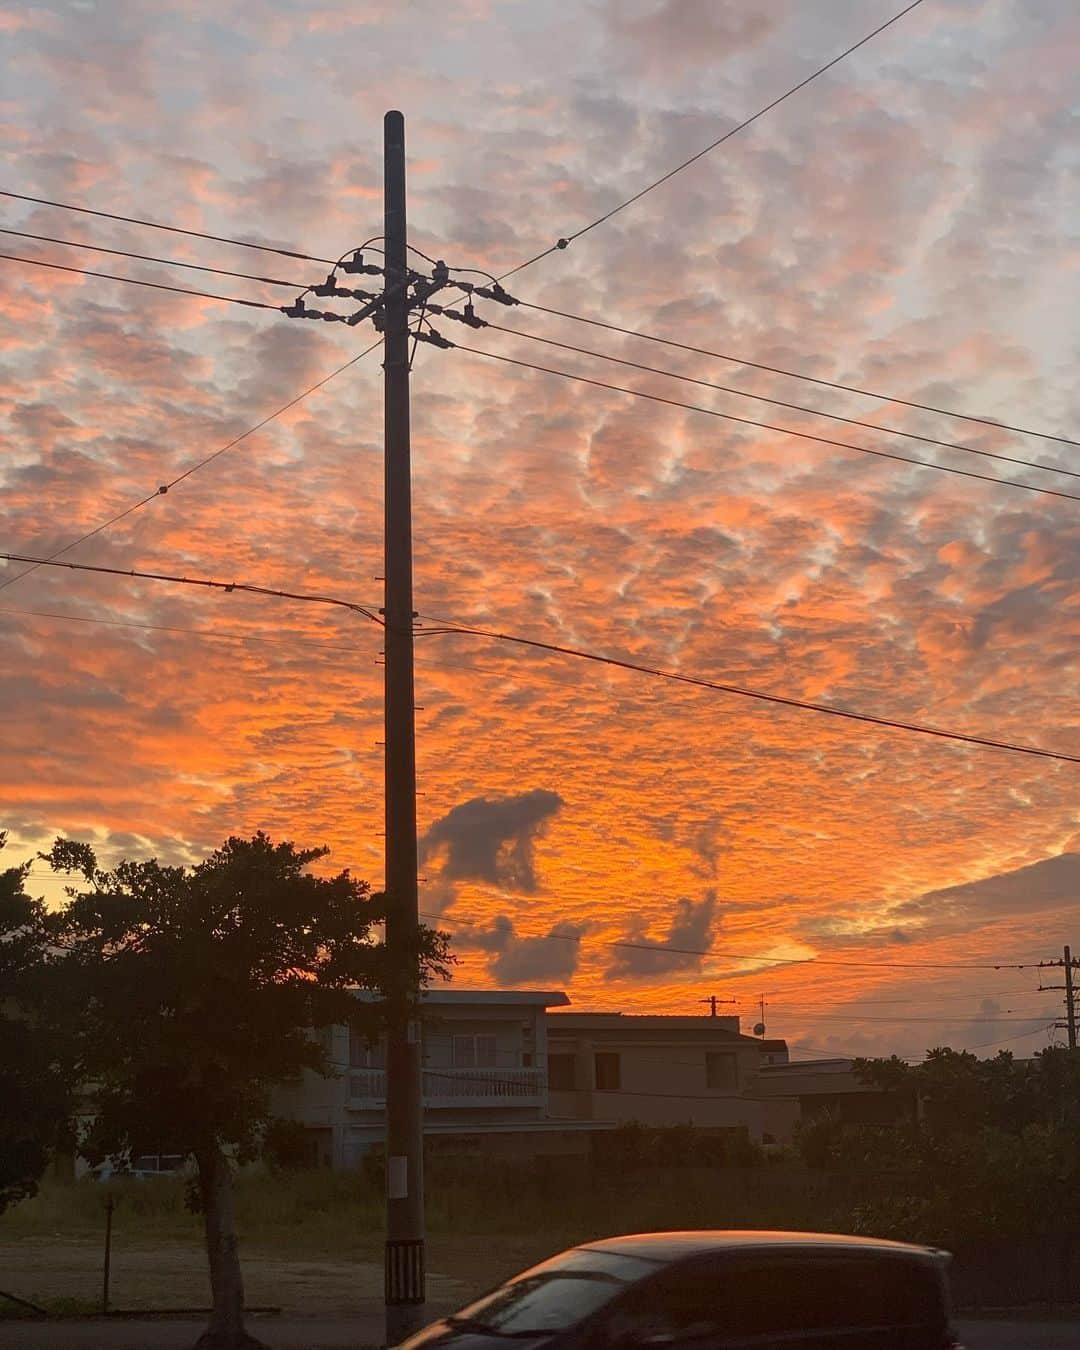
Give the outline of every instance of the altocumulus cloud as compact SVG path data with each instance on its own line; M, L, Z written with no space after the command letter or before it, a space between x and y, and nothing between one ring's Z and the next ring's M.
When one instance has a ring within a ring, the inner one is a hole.
M538 888L534 854L534 841L545 824L564 804L556 792L538 788L520 794L501 797L475 797L454 807L431 827L421 840L420 851L422 859L443 858L440 881L476 880L524 893L535 893Z

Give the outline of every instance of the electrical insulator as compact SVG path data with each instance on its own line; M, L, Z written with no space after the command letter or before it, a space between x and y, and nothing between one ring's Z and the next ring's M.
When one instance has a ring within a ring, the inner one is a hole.
M325 297L332 296L338 293L334 272L331 272L324 283L311 287L312 294L319 297Z
M413 335L417 340L429 343L438 347L445 349L452 349L455 344L441 335L434 328L427 332L415 331Z
M439 260L433 265L432 279L441 284L447 284L449 280L449 270L447 265L444 260Z
M289 317L295 317L299 318L306 317L307 313L302 295L296 299L292 305L279 307L282 312Z
M342 270L347 273L361 273L365 271L365 265L363 259L363 255L360 250L356 250L350 259L346 260L340 264Z
M498 302L508 306L516 305L520 302L505 291L498 281L494 281L491 287L475 287L475 294Z

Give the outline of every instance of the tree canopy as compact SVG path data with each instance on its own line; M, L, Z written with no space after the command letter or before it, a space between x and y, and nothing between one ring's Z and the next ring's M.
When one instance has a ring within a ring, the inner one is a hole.
M67 1079L59 1060L60 1045L46 1020L48 971L50 950L45 910L41 901L30 897L24 889L28 865L0 870L0 1103L0 1213L10 1204L35 1194L53 1148L67 1132L70 1108ZM7 838L0 832L0 849Z
M153 859L102 869L90 845L59 838L45 858L54 869L73 876L66 905L51 923L54 939L63 952L66 998L79 1073L92 1098L80 1151L92 1161L153 1151L191 1154L198 1165L200 1202L206 1218L214 1313L204 1346L252 1345L243 1329L241 1286L229 1182L230 1161L253 1157L271 1121L271 1090L308 1070L327 1075L335 1070L313 1029L345 1023L375 1039L381 1028L381 1002L357 998L357 991L382 992L388 976L387 953L376 929L386 916L387 900L347 871L320 877L307 870L326 856L326 848L301 848L257 834L249 840L233 837L195 867L166 866ZM448 974L447 936L425 929L408 965L414 990L435 974Z

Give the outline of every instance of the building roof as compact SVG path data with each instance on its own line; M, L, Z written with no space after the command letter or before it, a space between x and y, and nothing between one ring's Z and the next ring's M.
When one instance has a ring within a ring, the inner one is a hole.
M421 992L421 1002L442 1005L527 1006L556 1007L569 1006L570 998L562 991L513 990L496 990L428 989ZM371 991L357 991L357 996L365 1001L378 1001L379 995Z
M635 1032L646 1030L668 1031L672 1030L722 1033L731 1036L740 1036L739 1017L733 1016L646 1014L627 1014L620 1012L575 1012L556 1014L549 1022L549 1030L572 1029L622 1029Z
M764 1065L760 1066L755 1094L760 1097L802 1097L818 1095L851 1094L872 1092L876 1090L854 1076L852 1059L837 1058Z

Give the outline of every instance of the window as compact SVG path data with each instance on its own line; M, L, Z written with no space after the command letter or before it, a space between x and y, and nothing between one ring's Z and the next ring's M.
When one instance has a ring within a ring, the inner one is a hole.
M616 1091L621 1088L621 1058L619 1053L609 1052L597 1052L595 1056L595 1084L597 1090Z
M463 1069L495 1067L497 1045L496 1036L492 1034L479 1034L475 1035L453 1035L453 1067Z
M730 1093L737 1093L739 1088L737 1056L734 1051L706 1052L706 1081L708 1089Z
M550 1091L575 1091L575 1057L571 1054L549 1054L547 1058L548 1074L548 1086Z
M573 1249L539 1265L464 1308L457 1316L481 1329L501 1337L536 1336L566 1329L611 1301L635 1282L652 1274L656 1264L641 1258L592 1250Z
M349 1047L349 1067L354 1068L384 1069L385 1065L385 1041L381 1039L372 1042L361 1032L355 1028L350 1028Z
M654 1339L711 1341L717 1334L738 1342L752 1338L753 1344L806 1343L800 1333L815 1345L925 1345L939 1342L947 1320L939 1280L931 1264L900 1259L791 1253L710 1258L684 1263L634 1291L612 1311L613 1318ZM918 1338L900 1339L901 1329L919 1329Z

